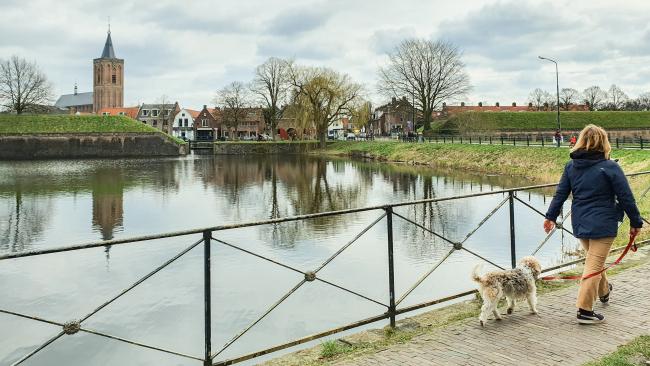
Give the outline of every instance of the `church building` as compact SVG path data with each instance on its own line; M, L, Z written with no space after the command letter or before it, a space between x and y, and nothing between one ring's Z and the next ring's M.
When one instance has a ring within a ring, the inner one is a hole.
M98 113L99 110L106 108L119 108L123 107L124 95L124 60L116 57L112 42L110 28L109 29L101 57L93 60L93 92L88 92L78 93L76 85L73 94L69 94L61 95L55 104L56 107L63 108L67 108L72 113Z

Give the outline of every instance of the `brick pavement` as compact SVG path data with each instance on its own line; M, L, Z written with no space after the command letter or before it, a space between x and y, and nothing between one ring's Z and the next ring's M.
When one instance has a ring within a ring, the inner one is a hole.
M555 291L540 297L538 305L540 316L530 315L526 303L519 303L514 313L510 316L503 314L504 320L499 322L490 320L485 328L481 328L475 318L465 320L414 338L409 343L392 346L373 354L333 363L339 366L387 365L579 365L601 357L616 350L617 346L627 343L639 335L650 334L650 262L639 267L627 270L613 277L612 282L615 287L609 305L603 305L598 302L594 309L606 315L606 323L599 325L578 325L575 320L574 304L578 286Z

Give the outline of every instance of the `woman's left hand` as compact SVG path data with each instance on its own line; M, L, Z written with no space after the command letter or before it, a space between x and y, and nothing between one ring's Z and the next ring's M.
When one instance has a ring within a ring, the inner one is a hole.
M543 226L545 233L549 234L548 233L555 228L556 224L556 223L550 220L546 219L545 218Z

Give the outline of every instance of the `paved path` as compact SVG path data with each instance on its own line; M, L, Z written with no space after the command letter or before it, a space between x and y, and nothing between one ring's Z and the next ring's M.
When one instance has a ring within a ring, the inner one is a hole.
M336 366L351 365L419 365L580 365L612 352L620 345L625 344L639 335L650 334L650 263L627 270L613 277L612 282L615 287L610 305L604 306L599 303L594 307L596 311L601 310L607 317L606 323L598 326L578 325L575 321L574 303L577 291L577 286L556 291L540 297L539 306L540 316L529 315L526 304L519 304L513 315L504 317L502 322L489 321L486 327L482 329L474 318L417 337L407 344L397 345L371 355L335 363Z

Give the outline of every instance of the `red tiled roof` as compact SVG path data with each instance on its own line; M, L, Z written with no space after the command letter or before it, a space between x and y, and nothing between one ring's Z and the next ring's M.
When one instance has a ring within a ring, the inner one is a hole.
M120 114L121 111L124 115L129 117L133 119L136 119L139 109L138 105L137 107L132 107L110 108L104 108L100 109L97 113L98 115L102 115L107 114L112 116L116 116Z

